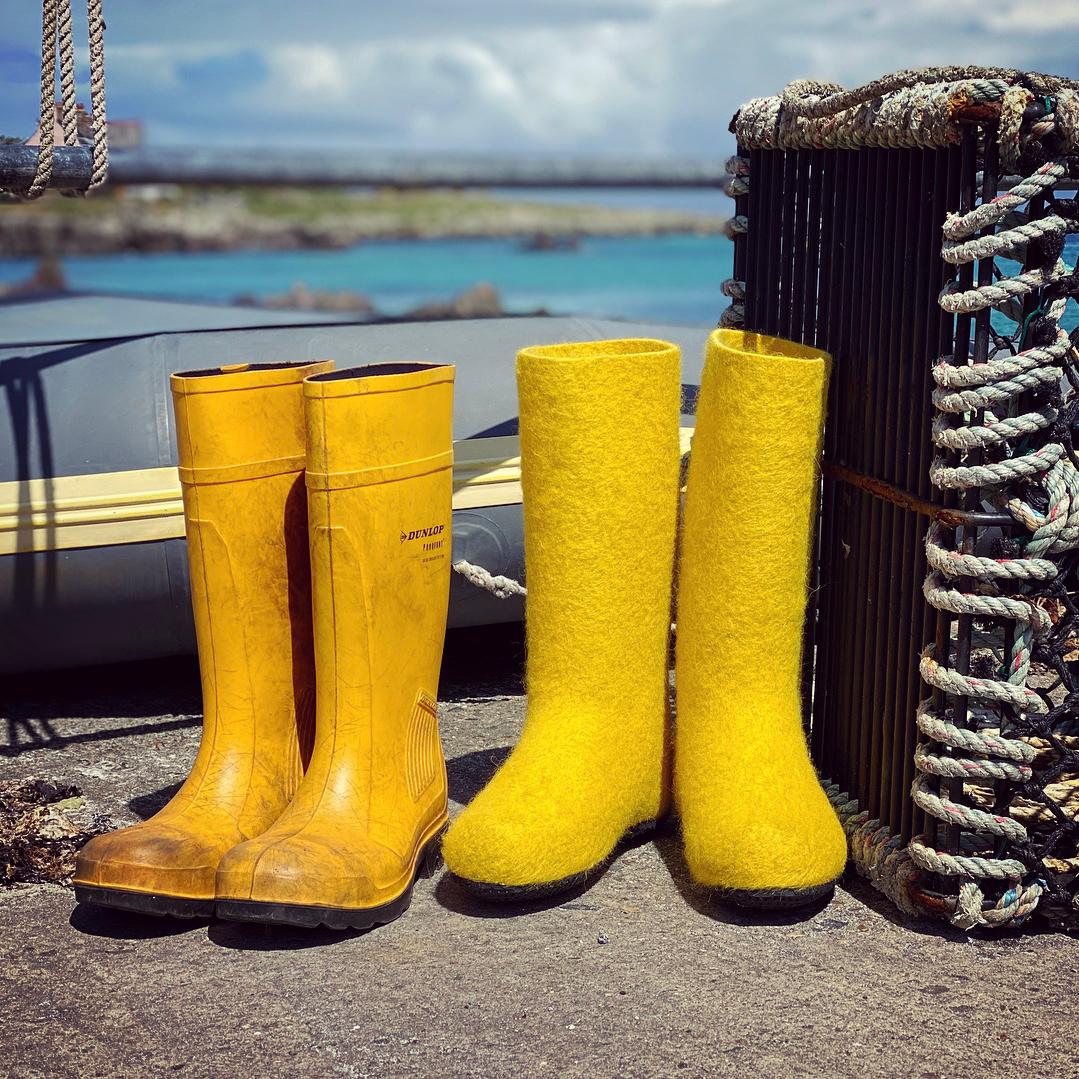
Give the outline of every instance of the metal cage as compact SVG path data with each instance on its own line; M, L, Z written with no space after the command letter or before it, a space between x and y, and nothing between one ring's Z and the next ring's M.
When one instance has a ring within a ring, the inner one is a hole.
M730 164L735 255L726 323L815 345L834 356L805 653L805 684L812 754L846 826L854 864L907 911L941 913L962 927L1017 924L1037 909L1059 922L1076 921L1079 783L1074 572L1079 507L1071 442L1076 352L1064 329L1075 283L1064 250L1067 233L1079 230L1075 205L1074 92L1059 84L1047 89L1011 73L977 89L968 80L908 79L857 100L814 87L750 103L734 119L739 152ZM922 123L928 99L948 121L932 132ZM895 109L909 117L896 134Z

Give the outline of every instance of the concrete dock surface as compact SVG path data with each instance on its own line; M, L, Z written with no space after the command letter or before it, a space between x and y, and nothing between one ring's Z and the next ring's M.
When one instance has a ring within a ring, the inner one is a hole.
M848 879L829 904L797 914L755 916L706 902L687 882L676 827L623 852L592 888L525 909L477 904L444 873L418 884L411 909L398 922L366 933L269 929L206 921L170 921L75 906L72 890L55 884L0 888L0 1075L16 1077L181 1076L564 1077L763 1076L1062 1077L1079 1076L1079 940L1047 931L966 936L939 923L908 921L862 881ZM181 782L198 745L200 701L195 660L182 659L10 679L0 693L0 782L35 776L77 785L93 808L123 825L153 814ZM441 692L441 723L454 812L475 794L515 741L524 715L519 627L451 633Z

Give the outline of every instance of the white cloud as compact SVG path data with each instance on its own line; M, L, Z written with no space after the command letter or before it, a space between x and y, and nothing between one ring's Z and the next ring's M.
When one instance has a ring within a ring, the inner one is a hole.
M727 120L748 97L777 92L792 78L809 76L854 85L896 68L970 61L1079 74L1079 3L1074 0L1002 0L987 8L983 0L905 0L895 4L868 0L502 0L408 0L389 5L371 0L320 0L316 19L311 7L270 0L187 0L182 5L110 0L108 50L110 92L129 114L142 115L154 141L217 141L238 130L287 146L336 138L350 148L551 152L644 153L715 156L728 151ZM33 45L32 23L19 14L18 31ZM231 57L247 77L226 84ZM7 115L0 91L0 121Z
M602 23L577 34L571 44L555 29L491 35L485 40L452 36L415 41L392 40L354 46L278 46L265 51L268 75L263 84L246 92L240 103L244 109L273 108L278 115L297 117L313 114L346 122L350 119L374 125L390 117L404 145L419 148L433 140L442 148L497 148L502 140L539 150L621 137L628 143L653 140L663 98L662 62L648 58L649 44L645 33Z
M269 69L267 87L273 90L273 108L280 112L306 112L314 108L324 107L347 106L349 100L350 80L344 56L330 45L277 45L265 52L263 57Z

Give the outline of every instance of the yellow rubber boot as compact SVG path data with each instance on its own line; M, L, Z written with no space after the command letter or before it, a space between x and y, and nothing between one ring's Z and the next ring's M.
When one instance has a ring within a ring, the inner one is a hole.
M80 853L74 880L77 900L155 914L194 917L212 914L217 866L226 850L268 828L288 803L299 784L314 734L314 682L307 531L302 379L333 368L331 363L299 364L243 365L173 375L172 385L190 567L191 588L202 679L204 726L200 747L189 776L170 802L148 821L91 840Z
M817 350L758 334L719 329L710 337L699 398L686 493L678 600L676 680L677 702L675 783L689 869L694 880L736 904L763 907L798 906L827 896L843 870L846 856L845 835L811 765L802 726L800 687L802 632L829 358Z
M529 900L580 886L609 859L623 836L648 829L667 809L666 729L672 564L675 544L679 469L680 355L676 346L661 341L625 340L536 347L520 351L517 363L527 579L527 717L519 743L496 775L451 826L442 849L448 866L475 894L490 900Z
M436 694L448 605L451 542L453 366L402 363L374 365L316 377L304 384L309 464L307 473L318 695L315 748L308 773L288 809L265 834L230 851L217 873L217 915L234 920L360 929L391 921L407 909L416 877L437 863L438 843L447 818L447 781L436 716Z

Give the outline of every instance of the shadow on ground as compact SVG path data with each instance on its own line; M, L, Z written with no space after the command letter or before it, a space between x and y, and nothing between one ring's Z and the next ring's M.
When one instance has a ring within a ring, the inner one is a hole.
M71 914L69 924L79 932L90 936L122 940L148 940L179 935L206 928L210 922L205 919L180 919L168 917L158 917L88 904L77 904Z
M149 819L165 806L177 792L182 784L179 781L148 793L134 797L127 802L128 808L144 821Z
M197 663L193 657L172 657L164 659L14 676L6 680L2 719L6 729L6 742L0 745L0 755L12 757L31 750L59 749L76 744L169 731L198 725L201 721L201 699ZM59 733L56 721L74 719L145 719L144 723L92 727L76 733Z
M802 907L786 910L768 910L745 908L723 902L692 880L684 859L682 839L677 820L668 818L655 838L655 845L685 904L699 914L714 921L737 926L789 926L812 920L829 905L833 897L829 895Z
M224 948L242 951L266 952L289 951L302 951L327 947L376 932L380 927L363 930L349 929L342 930L247 924L224 921L215 921L209 925L208 936L213 943Z
M31 750L58 749L75 744L160 733L201 724L201 695L197 660L193 655L54 672L35 672L6 679L0 716L7 739L0 743L0 756L14 757ZM447 635L439 694L444 701L472 700L523 693L524 635L520 623L453 630ZM102 726L72 733L57 730L58 721L74 719L146 720L142 723Z
M479 750L459 756L447 762L448 787L450 800L461 805L466 805L484 788L512 750L512 746L499 747Z

